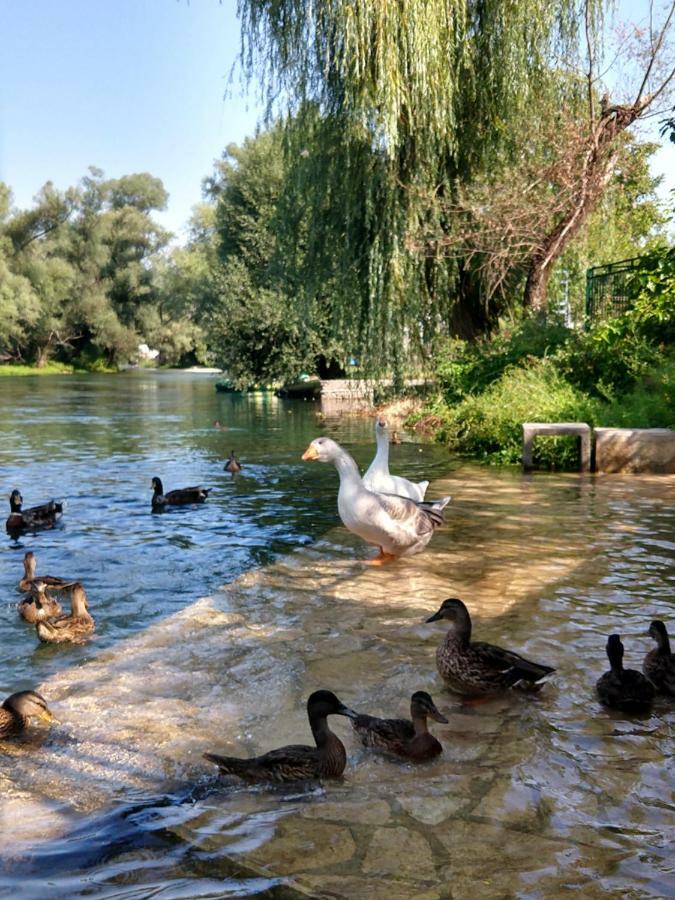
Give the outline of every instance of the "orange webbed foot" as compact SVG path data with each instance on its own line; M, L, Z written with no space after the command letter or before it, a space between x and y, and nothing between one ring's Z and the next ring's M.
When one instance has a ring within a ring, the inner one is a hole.
M386 552L380 547L380 552L375 558L366 561L366 565L375 566L381 566L386 564L398 558L394 555Z

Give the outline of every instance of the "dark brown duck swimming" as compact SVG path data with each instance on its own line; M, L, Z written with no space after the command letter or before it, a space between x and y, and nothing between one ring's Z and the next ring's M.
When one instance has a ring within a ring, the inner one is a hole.
M196 504L205 502L211 489L200 486L195 486L177 489L164 493L163 487L161 479L157 477L153 477L152 482L153 493L152 502L152 510L159 510L163 509L170 505L185 505Z
M11 737L20 733L26 728L31 718L39 718L47 722L58 722L49 710L43 697L35 691L29 690L14 693L5 700L0 708L0 738Z
M618 634L609 635L606 647L606 651L610 664L610 670L604 673L596 683L596 688L599 699L606 706L629 712L638 712L648 710L652 703L655 693L654 686L639 671L623 668L624 647Z
M671 653L668 633L665 624L659 620L654 620L650 625L649 634L655 641L657 646L648 652L643 662L643 672L658 691L675 697L675 656Z
M62 615L63 610L58 600L48 593L47 586L43 581L36 579L33 583L30 595L18 603L17 608L22 618L32 624Z
M61 643L65 642L82 643L95 629L95 623L88 611L88 600L83 586L79 583L75 583L72 588L71 603L71 615L36 622L36 628L38 636L43 642Z
M234 475L240 472L242 468L241 464L237 459L233 450L232 449L230 455L224 467L224 470L229 472Z
M411 720L399 719L383 719L361 713L352 720L352 727L359 736L364 746L384 751L414 761L425 761L440 755L443 749L439 741L429 732L427 722L428 717L445 724L449 721L438 711L430 695L422 690L413 694L411 700Z
M6 522L6 529L10 536L18 535L26 531L30 531L53 528L63 512L63 503L52 500L47 503L24 510L22 509L23 501L21 493L15 489L10 496L10 514Z
M205 752L204 758L216 764L222 774L236 776L249 783L264 782L290 782L329 778L338 778L343 774L346 763L346 754L344 746L340 740L329 728L327 720L328 715L341 715L353 718L357 714L347 707L330 691L320 690L311 694L307 702L307 713L316 746L290 745L279 748L257 757L246 759L222 756Z
M447 618L452 624L444 640L439 646L436 656L438 671L451 689L457 693L472 697L497 693L521 683L531 690L539 681L555 671L554 667L529 661L518 654L488 643L471 641L471 618L465 605L460 599L451 598L444 601L437 613L425 620L432 622Z
M48 588L59 590L70 588L75 584L75 580L68 580L50 575L36 576L36 570L37 564L34 552L30 551L25 554L23 562L24 568L24 577L18 582L18 589L22 592L27 593L32 591L35 586L36 582L41 582Z

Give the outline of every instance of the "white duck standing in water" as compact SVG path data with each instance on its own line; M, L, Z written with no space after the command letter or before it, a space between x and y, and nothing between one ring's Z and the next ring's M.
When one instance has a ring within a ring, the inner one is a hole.
M377 448L375 457L363 477L363 483L368 490L403 496L418 501L423 501L429 482L425 481L415 483L403 477L389 474L389 430L386 420L381 416L377 416L375 422L375 433Z
M331 438L321 437L312 441L302 457L303 460L314 460L335 464L340 480L338 499L338 512L345 527L366 541L379 547L381 552L369 564L380 565L402 556L408 556L421 552L429 542L436 527L443 523L443 510L451 498L445 497L435 501L423 502L400 496L371 491L365 486L354 459Z

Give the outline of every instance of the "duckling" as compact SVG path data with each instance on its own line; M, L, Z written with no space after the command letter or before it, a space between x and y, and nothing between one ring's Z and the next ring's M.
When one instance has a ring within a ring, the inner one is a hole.
M32 530L53 528L63 512L63 503L52 500L47 503L24 510L22 510L23 500L21 493L15 489L10 496L10 514L6 522L6 530L12 536L17 535L25 531Z
M62 614L62 608L58 600L47 592L47 586L44 581L36 579L33 583L33 589L28 597L19 602L17 609L24 620L32 624L44 621Z
M24 577L19 581L18 586L19 591L26 593L32 591L36 581L42 582L47 587L56 590L65 589L71 587L76 582L67 580L58 577L47 575L37 577L35 574L36 568L36 559L33 552L29 551L24 556L23 564L24 566Z
M224 467L224 470L229 472L233 475L240 472L242 468L240 462L236 459L234 451L232 449L230 455Z
M352 718L358 715L342 703L333 692L320 690L311 694L307 702L307 713L316 746L294 745L285 746L256 757L245 759L205 753L204 758L216 764L222 774L237 776L248 783L265 782L288 782L327 778L339 778L343 773L346 763L346 754L344 746L338 737L330 730L327 721L328 715L342 715Z
M402 443L399 433L396 429L392 433L390 441L392 444L399 445Z
M423 501L429 482L425 481L417 483L412 482L403 477L391 475L389 471L389 438L387 421L380 415L375 421L375 432L377 448L374 459L363 477L363 484L368 490L403 496L418 501Z
M50 711L44 698L35 691L27 690L12 694L3 702L0 708L0 740L20 733L26 728L31 718L39 718L50 723L59 723Z
M659 620L654 620L650 625L648 634L656 641L657 646L648 652L643 662L643 671L649 680L660 692L675 696L675 656L671 653L668 634L665 624Z
M471 642L471 620L467 607L459 598L449 598L444 601L438 611L425 621L432 622L444 619L450 620L452 624L444 640L438 648L436 656L438 671L451 689L457 693L471 697L491 694L514 686L522 682L522 687L532 690L539 681L556 670L552 667L527 660L515 653L485 642Z
M337 469L340 481L338 496L338 512L345 526L364 540L379 547L381 552L369 564L380 565L397 558L421 552L429 542L436 527L444 522L443 510L451 498L447 497L432 502L415 501L410 498L368 490L364 484L354 460L339 444L329 438L321 437L312 441L301 459L333 463Z
M71 598L71 614L45 621L37 621L36 626L37 634L41 641L60 643L64 642L81 643L95 630L95 622L88 611L88 600L84 589L80 583L76 582L73 586Z
M600 700L606 706L629 712L637 712L647 710L651 705L655 692L654 686L646 677L636 670L623 668L624 647L618 634L611 634L608 639L606 649L611 668L600 677L596 684L597 693Z
M157 510L162 509L169 505L187 505L191 504L204 503L212 489L199 486L195 486L179 489L175 489L164 494L163 487L161 479L153 476L152 481L153 494L152 501L152 509Z
M362 714L351 720L352 727L359 736L363 745L388 752L413 761L425 761L433 758L442 753L442 744L428 731L427 720L429 716L438 722L447 724L448 720L437 709L430 695L423 691L417 691L411 696L411 721L403 719L384 719Z

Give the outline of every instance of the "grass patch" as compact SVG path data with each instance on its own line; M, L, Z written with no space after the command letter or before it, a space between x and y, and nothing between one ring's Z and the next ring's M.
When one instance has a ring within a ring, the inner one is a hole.
M71 364L56 362L48 362L44 366L39 368L33 365L21 364L6 364L0 365L0 376L56 375L73 374L78 370Z

